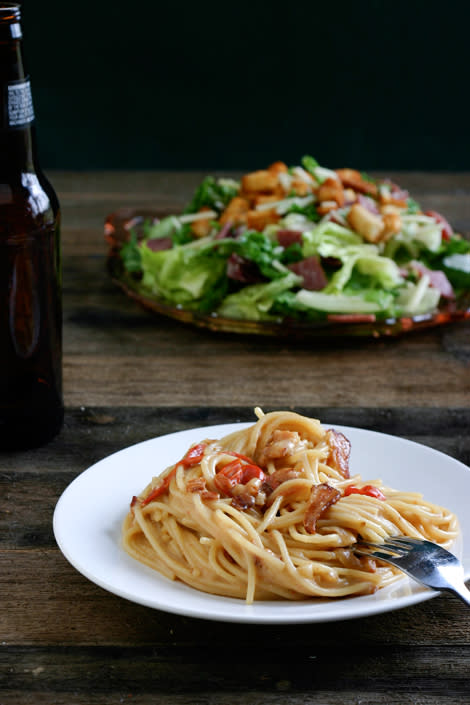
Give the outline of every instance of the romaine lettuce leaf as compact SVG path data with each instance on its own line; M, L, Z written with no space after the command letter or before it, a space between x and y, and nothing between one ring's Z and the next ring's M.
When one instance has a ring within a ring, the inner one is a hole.
M154 252L144 244L140 247L143 276L142 281L142 288L174 305L179 305L192 309L207 310L210 301L211 306L226 293L226 258L220 255L214 247L202 247L200 241L158 252Z
M158 239L170 236L174 245L185 244L195 239L191 232L190 224L183 224L174 216L169 216L156 223L148 223L144 224L144 240L154 239Z
M399 268L395 262L387 257L371 254L364 255L360 254L356 262L356 268L360 274L367 275L370 279L371 284L388 290L400 285L403 281Z
M393 260L379 255L375 246L366 244L349 246L337 248L333 243L321 243L318 249L320 255L324 257L336 257L343 262L341 268L334 273L324 292L329 293L340 293L350 281L354 271L356 271L365 278L365 284L367 288L377 287L389 290L399 285L403 281L398 267Z
M182 228L182 225L175 216L168 216L155 223L147 223L144 228L145 239L157 239L165 237L171 237L174 233Z
M238 255L254 262L258 267L262 275L269 279L277 279L285 276L287 269L281 264L285 257L285 250L279 246L278 242L271 239L262 232L247 230L238 238L233 243L232 248Z
M316 159L309 155L305 155L301 160L302 165L307 172L311 173L314 177L315 173L314 171L319 165L319 164Z
M247 286L235 293L229 294L218 308L217 313L222 316L237 319L262 320L273 320L277 318L276 314L271 314L270 311L274 304L277 296L294 287L300 285L302 279L293 273L290 273L285 276L267 283L258 284Z
M443 266L442 269L445 273L453 286L460 288L470 288L470 252L465 253L453 253L443 258L442 262Z
M418 259L423 251L427 251L437 253L441 247L442 241L442 228L439 224L431 222L430 218L420 215L403 216L404 221L401 231L392 237L386 244L384 249L384 253L387 257L404 261L407 259ZM405 218L410 219L405 221Z
M314 255L319 255L323 257L334 257L343 260L348 256L348 247L360 245L367 248L373 247L376 252L375 246L371 245L363 245L363 241L360 235L350 230L332 222L327 221L310 230L303 233L303 243L302 248L304 257L308 257Z
M296 300L304 306L317 310L332 313L378 313L393 305L393 296L390 294L387 295L383 292L380 300L374 300L358 294L329 294L324 292L301 290L296 293Z
M184 213L193 213L197 212L204 206L221 211L227 206L231 199L237 195L239 190L239 183L230 179L216 179L211 176L207 176L196 190L192 199L184 210Z
M427 267L436 270L442 270L446 275L453 287L457 289L470 289L470 241L458 236L453 236L450 240L442 242L439 252L435 253L424 253L421 257Z
M136 233L131 230L129 241L123 245L120 251L120 256L126 270L131 273L137 272L141 272L141 254L137 239Z
M401 289L396 300L397 309L400 315L417 315L427 313L436 309L439 303L440 298L440 294L439 290L430 286L429 276L423 275L417 283L407 282L405 286Z

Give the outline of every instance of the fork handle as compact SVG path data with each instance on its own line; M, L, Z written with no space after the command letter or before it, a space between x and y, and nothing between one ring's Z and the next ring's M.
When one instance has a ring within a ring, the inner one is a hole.
M470 607L470 590L466 586L464 582L460 585L454 585L449 589L455 594L465 603Z

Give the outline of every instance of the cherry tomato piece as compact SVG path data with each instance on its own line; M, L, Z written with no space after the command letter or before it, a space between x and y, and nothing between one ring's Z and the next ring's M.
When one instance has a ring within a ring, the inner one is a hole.
M366 485L361 488L354 486L350 486L345 489L344 496L348 496L352 494L359 494L368 496L376 498L382 500L386 500L385 495L376 487L372 485Z
M206 444L201 443L196 445L189 449L184 457L180 461L177 465L182 465L185 467L190 467L199 463L202 459L204 455Z
M442 238L448 242L453 234L453 228L449 223L442 215L437 212L432 210L425 211L425 215L432 217L442 226L441 229Z

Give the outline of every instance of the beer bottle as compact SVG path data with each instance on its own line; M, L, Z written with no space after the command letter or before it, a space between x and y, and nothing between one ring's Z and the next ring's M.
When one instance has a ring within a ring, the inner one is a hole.
M37 158L32 98L29 78L24 69L19 4L0 2L0 451L36 447L50 440L60 430L63 421L62 376L60 233L60 212L56 194L41 170Z

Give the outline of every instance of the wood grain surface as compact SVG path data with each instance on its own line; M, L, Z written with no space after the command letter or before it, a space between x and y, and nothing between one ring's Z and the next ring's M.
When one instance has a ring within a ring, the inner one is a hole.
M64 353L65 424L62 433L51 444L33 451L0 455L0 705L87 705L118 703L192 705L299 705L304 703L375 705L452 705L470 703L470 613L454 597L443 595L413 607L375 617L327 624L268 626L230 624L181 617L142 607L107 593L73 570L57 548L52 529L52 512L61 493L77 475L99 459L139 441L191 427L251 420L255 404L269 410L287 408L318 417L327 423L356 426L401 436L428 445L470 465L470 323L455 324L389 340L303 342L212 333L147 313L123 295L110 281L105 266L104 218L119 206L157 207L164 213L180 210L203 175L196 173L50 173L63 208ZM426 207L442 211L467 236L470 232L470 174L412 174L390 175Z

